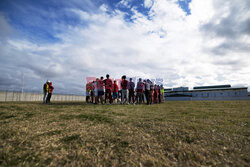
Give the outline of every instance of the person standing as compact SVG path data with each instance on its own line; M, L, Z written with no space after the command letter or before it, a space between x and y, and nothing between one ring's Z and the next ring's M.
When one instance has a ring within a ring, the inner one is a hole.
M161 94L162 100L160 101L164 102L165 98L164 100L165 97L164 96L164 88L162 84L161 87Z
M134 93L135 84L132 79L131 77L130 80L130 81L128 85L129 85L129 102L130 104L132 100L133 104L135 104L135 91Z
M91 98L90 97L91 103L94 103L94 81L93 81L89 83L90 92L90 96Z
M94 97L95 103L93 104L98 104L99 103L98 92L98 86L99 78L96 78L96 80L93 85L94 85Z
M153 82L150 81L150 86L149 99L149 103L151 106L153 99L153 98L154 92L153 94L154 90L154 86Z
M49 82L51 81L47 80L45 84L44 82L43 89L44 96L43 98L43 102L45 105L47 101L49 86Z
M103 101L104 89L104 83L102 75L100 79L98 82L98 95L99 99L103 105Z
M114 80L113 89L112 90L113 94L113 98L114 102L116 99L118 104L118 86L116 82L116 80Z
M124 75L123 74L121 83L122 93L121 100L121 104L124 104L125 100L126 97L127 103L128 105L128 97L127 93L128 95L127 89L128 91L128 81L126 79L126 75Z
M158 103L158 87L155 83L154 92L154 102L155 104Z
M162 100L161 95L161 90L160 85L157 85L158 91L158 102L161 103L161 98Z
M150 101L149 97L150 99L149 93L150 95L150 81L148 78L145 84L145 95L146 97L147 105L149 105Z
M138 83L137 81L136 94L137 98L135 99L137 99L137 103L140 104L142 103L143 93L143 83L141 78L140 77Z
M109 77L109 74L106 75L105 86L105 104L108 97L109 100L109 103L112 104L112 81Z
M87 83L86 86L86 102L89 103L90 93L90 88L89 84L91 83Z
M51 96L52 98L52 93L54 89L53 85L52 87L52 82L49 82L48 95L46 102L46 103L50 104Z

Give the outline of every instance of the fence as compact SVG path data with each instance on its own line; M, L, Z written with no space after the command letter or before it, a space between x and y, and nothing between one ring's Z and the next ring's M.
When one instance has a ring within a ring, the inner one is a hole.
M43 94L41 93L31 93L25 92L9 91L1 91L0 94L0 101L43 101ZM56 94L52 94L51 101L85 101L85 96L77 95L68 95Z

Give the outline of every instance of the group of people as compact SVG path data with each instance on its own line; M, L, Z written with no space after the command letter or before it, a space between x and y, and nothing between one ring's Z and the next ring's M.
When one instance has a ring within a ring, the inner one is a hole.
M97 77L95 81L88 82L86 85L86 102L89 103L97 104L101 103L102 104L106 104L108 99L110 104L113 104L114 102L122 104L141 104L146 102L149 105L156 103L160 103L164 101L164 90L163 85L159 85L155 84L148 79L142 81L141 77L135 86L135 84L132 78L130 78L128 82L125 75L121 77L121 80L118 84L116 80L112 81L108 73L105 80L103 77L98 78Z
M50 100L52 95L52 93L54 89L53 85L52 87L52 82L48 80L47 80L45 84L44 82L43 89L44 96L43 99L43 103L46 104L50 104Z

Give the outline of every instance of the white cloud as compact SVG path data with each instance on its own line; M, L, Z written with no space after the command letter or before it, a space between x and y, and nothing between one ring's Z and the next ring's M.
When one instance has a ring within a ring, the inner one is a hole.
M152 7L153 3L153 0L146 0L144 1L144 5L147 9L148 8Z

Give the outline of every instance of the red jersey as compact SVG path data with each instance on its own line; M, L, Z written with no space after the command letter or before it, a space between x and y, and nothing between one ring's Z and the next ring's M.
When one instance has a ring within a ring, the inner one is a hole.
M103 80L99 80L98 83L97 87L99 88L97 89L104 89L104 81Z
M112 80L110 79L106 79L105 85L105 89L108 90L112 91Z
M49 85L49 93L52 93L54 88L52 85L52 82L50 82Z
M121 88L124 89L128 89L128 81L126 80L122 80L121 84Z
M113 84L113 92L116 92L117 94L118 90L118 85L117 84Z

